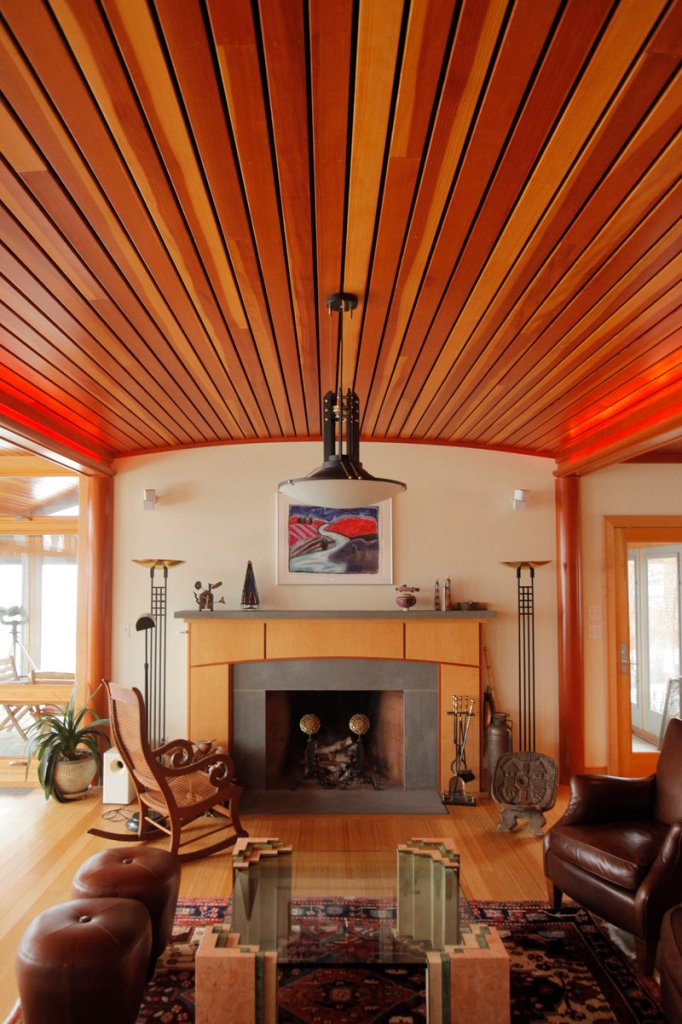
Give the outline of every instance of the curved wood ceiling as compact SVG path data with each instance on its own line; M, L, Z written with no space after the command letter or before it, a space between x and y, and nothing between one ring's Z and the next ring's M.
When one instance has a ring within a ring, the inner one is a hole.
M680 169L682 2L672 0L181 0L0 0L2 266L0 270L0 436L89 472L128 454L215 442L319 437L321 396L333 383L337 319L328 319L325 296L342 288L360 296L356 314L344 318L343 381L360 395L363 438L471 445L545 455L557 460L557 473L584 472L682 440Z

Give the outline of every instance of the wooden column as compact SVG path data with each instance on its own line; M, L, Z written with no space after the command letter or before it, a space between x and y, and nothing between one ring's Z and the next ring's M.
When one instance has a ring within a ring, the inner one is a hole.
M576 476L565 476L556 479L556 526L558 605L558 660L560 737L559 750L559 781L566 784L572 775L584 771L584 677L582 611L582 561L580 503L580 479Z
M113 480L111 476L97 475L80 477L79 551L78 558L79 572L77 662L78 700L85 701L96 691L103 678L110 678L111 669L113 530ZM94 706L100 715L106 716L108 711L105 691L99 690Z

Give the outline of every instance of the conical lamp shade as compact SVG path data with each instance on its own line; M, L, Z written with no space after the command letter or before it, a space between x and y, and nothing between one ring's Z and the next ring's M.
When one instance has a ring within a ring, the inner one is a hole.
M397 480L374 477L363 466L359 457L359 401L355 392L349 389L345 392L326 392L323 405L323 422L324 460L321 466L305 476L282 481L278 487L279 492L294 500L305 504L331 508L351 508L372 505L394 496L405 490L407 485Z
M406 489L405 484L399 481L374 477L363 468L362 464L345 456L335 456L305 477L282 481L277 489L290 498L305 504L331 508L348 508L372 505L392 497Z
M278 491L293 500L304 504L330 508L354 508L377 504L405 490L407 485L399 481L374 477L361 465L359 449L359 398L353 390L342 391L338 377L338 372L343 366L342 319L339 324L339 348L337 358L337 391L327 391L324 397L322 410L323 430L323 464L305 477L284 480L278 486ZM331 313L349 313L358 306L357 295L341 292L329 296L326 303Z

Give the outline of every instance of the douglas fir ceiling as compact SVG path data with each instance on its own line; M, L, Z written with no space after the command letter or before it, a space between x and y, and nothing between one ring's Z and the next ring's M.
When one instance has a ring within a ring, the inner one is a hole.
M673 0L49 0L0 0L1 117L0 437L84 471L110 471L113 458L205 443L320 437L320 396L334 384L337 318L328 319L326 296L342 289L359 295L358 309L344 323L342 382L360 395L362 438L477 446L549 456L560 474L582 472L651 452L682 460L682 381L680 285L682 3Z

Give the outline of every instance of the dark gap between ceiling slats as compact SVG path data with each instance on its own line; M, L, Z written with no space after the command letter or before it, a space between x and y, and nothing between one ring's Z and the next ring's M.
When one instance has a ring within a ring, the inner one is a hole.
M508 3L505 12L474 108L460 155L433 239L424 267L413 305L405 326L403 337L396 358L396 364L400 356L421 296L431 262L438 246L444 224L449 212L455 188L472 139L511 17L514 3ZM412 371L407 377L399 393L395 398L393 410L389 417L387 429L395 422L402 399L446 294L469 236L468 232L466 237L434 311L417 352ZM377 416L381 415L390 387L390 382L379 407ZM403 413L402 426L408 417L413 405ZM442 66L447 67L453 56L449 53ZM456 42L456 33L452 33L452 44ZM396 433L401 433L402 425Z
M156 8L151 5L150 12L165 59L172 85L204 188L205 194L212 212L216 228L221 240L224 257L231 271L245 320L249 325L251 336L255 334L249 320L248 312L239 287L237 275L214 200L191 119L184 100L171 55ZM150 138L154 141L160 163L164 168L169 186L175 196L177 207L214 301L225 330L232 342L234 354L245 380L250 383L249 376L238 346L227 323L226 315L215 289L209 270L204 261L199 243L195 238L184 211L181 199L174 186L172 177L158 148L150 125L148 124ZM216 80L217 90L222 97L217 60L211 38L205 6L202 2L200 9L212 58L212 67ZM261 368L265 385L271 400L273 412L281 433L281 424L263 365L259 347L254 343L254 354ZM223 105L224 117L234 155L236 154L229 118ZM244 414L256 436L258 432L246 409L242 406ZM254 391L250 388L254 403L259 406L259 401ZM240 390L232 383L236 395Z
M149 224L156 235L182 288L187 292L181 277L152 216L113 134L72 51L68 42L53 12L49 10L50 17L67 50L71 55L74 66L92 103L94 109L98 111L100 124L104 132L108 136L112 146L119 156L121 169L127 176L132 187L138 195L141 205L147 210L149 217ZM162 290L156 286L155 278L143 256L115 207L109 201L108 197L75 138L57 110L55 108L55 116L71 139L74 147L79 153L108 208L131 246L147 270L150 279L156 288L161 299L178 327L178 331L186 337L189 346L195 351L195 357L210 377L208 371L189 338L181 327L174 312ZM128 83L131 97L138 109L141 118L147 126L149 138L156 151L160 166L167 178L165 165L159 154L153 134L150 129L135 89L134 89L125 63L110 25L102 9L101 3L97 2L97 8L101 17L104 29L118 57L121 70ZM215 438L215 433L194 403L188 398L198 417L202 419L211 436ZM171 351L176 350L155 319L154 323L159 334L165 338ZM136 354L121 340L122 347L126 348L134 359L144 369L144 365ZM132 291L132 286L119 266L116 268ZM197 311L194 310L202 331L206 333L202 320ZM149 352L158 363L158 355L149 347ZM91 227L92 235L99 241L99 237ZM191 298L187 295L190 306L194 309ZM212 341L207 337L209 345Z
M385 314L378 341L374 366L367 389L367 396L371 395L377 375L380 358L386 339L386 331L393 303L396 297L396 289L404 257L407 240L410 236L412 224L419 198L421 186L436 123L449 63L461 12L462 3L457 3L454 8L448 36L444 47L442 63L434 92L434 99L424 139L424 143L415 179L415 185L405 223L405 229L400 249L400 256L396 263L396 268L387 301ZM363 414L361 428L364 423L364 412ZM402 349L401 344L398 357Z
M269 89L258 0L251 0L252 15L257 43L257 50L265 108L267 115L267 128L273 178L276 194L280 235L287 275L291 320L297 344L297 369L299 384L305 407L305 391L302 365L300 355L300 341L298 337L293 298L293 293L286 241L286 237L276 150L272 120L272 112ZM296 372L292 367L287 374L281 360L281 355L277 346L277 354L284 387L284 393L291 421L295 423L295 418L287 384L287 377Z
M602 187L625 153L636 135L649 116L672 81L672 74L649 105L580 205L578 210L555 241L552 251L554 253L569 233L577 224L591 201ZM620 208L626 203L628 197L642 182L651 171L652 167L661 158L661 153L653 154L650 162L637 180L630 184L628 191L617 207L609 213L605 220L595 225L592 236L588 239L580 253L573 254L573 265L583 252L593 243L594 239L618 213ZM597 132L608 110L615 101L614 97L598 120L588 138L549 201L548 210L552 208L564 184L591 139ZM509 338L504 352L500 353L498 360L511 350L527 325L535 315L538 307L534 307L529 313L524 323L520 325L515 334ZM525 251L525 247L520 252L501 285L484 311L474 330L483 318L501 290L509 274ZM531 287L547 261L545 258L537 272L514 302L515 307ZM524 357L525 350L516 355L505 372L506 377ZM484 392L481 399L470 408L466 415L465 422L473 416L477 408L487 400ZM557 312L554 318L543 326L543 334L575 296L571 295ZM453 421L462 403L453 411L443 430L454 429ZM553 292L572 268L567 267L566 271L552 286ZM500 414L499 405L496 409L496 415ZM541 304L547 300L546 296L541 300ZM468 436L468 429L463 436ZM646 213L647 218L651 210Z

